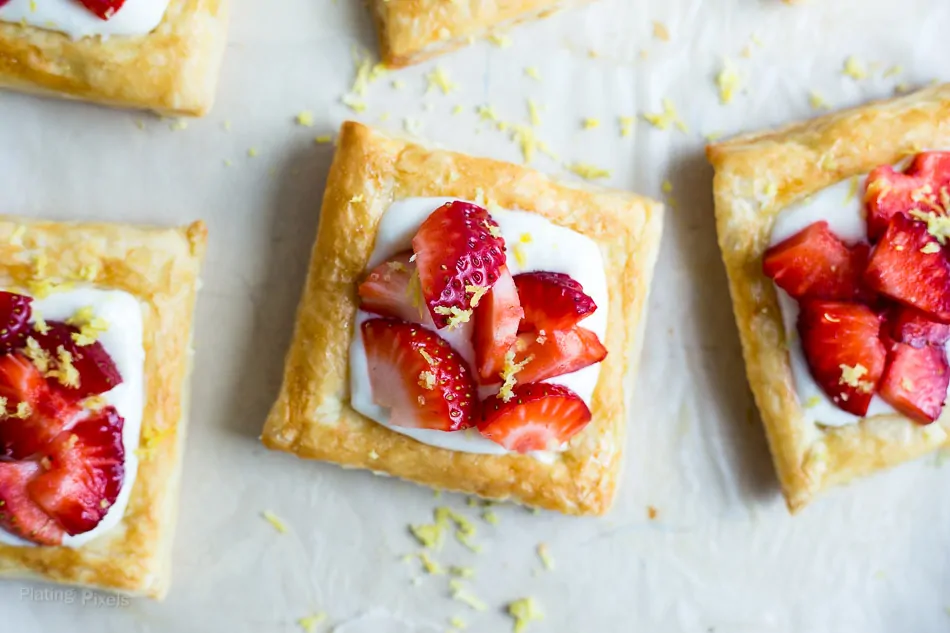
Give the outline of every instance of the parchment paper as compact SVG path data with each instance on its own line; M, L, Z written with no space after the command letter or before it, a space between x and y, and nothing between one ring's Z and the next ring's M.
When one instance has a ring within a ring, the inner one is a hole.
M485 43L426 65L381 78L367 88L365 112L356 115L338 100L354 78L353 48L374 48L372 29L363 4L354 0L237 1L218 105L210 118L181 127L150 116L0 94L0 206L3 212L67 219L96 219L173 224L204 217L210 224L211 242L198 313L193 403L171 593L166 603L103 604L81 594L45 593L40 585L0 582L0 632L292 632L300 618L326 610L319 632L425 633L447 631L449 616L462 616L471 631L509 631L505 603L532 595L545 614L528 632L933 632L950 630L950 475L935 456L826 495L793 520L784 508L747 384L714 231L710 170L703 157L704 134L755 129L812 115L810 89L837 108L893 94L897 84L920 85L948 75L950 4L944 0L818 0L792 7L776 0L608 0L512 31L508 48ZM349 117L401 131L405 117L422 137L462 151L520 161L522 153L506 134L479 120L474 108L490 103L505 121L527 123L529 96L543 106L538 136L560 155L560 162L539 153L535 167L568 176L560 163L582 161L612 170L603 184L676 200L669 214L649 312L649 332L631 406L626 471L615 509L606 519L575 519L508 506L493 507L499 525L489 525L457 495L435 499L428 489L267 451L256 440L276 390L312 243L332 146L313 142ZM402 555L419 551L406 525L431 521L435 505L449 505L478 523L478 556L451 540L433 557L442 565L472 566L476 576L463 582L490 607L482 614L449 597L448 576L427 575ZM664 97L674 103L690 131L658 130L639 119L632 136L623 139L617 117L661 111ZM721 104L714 82L726 55L747 86L729 105ZM426 91L425 75L439 64L459 87L449 95ZM866 66L871 77L859 81L841 74L850 54ZM259 515L266 508L285 520L290 532L281 535ZM534 549L547 542L557 569L545 571ZM294 124L302 110L313 111L315 128ZM669 42L654 36L654 19L669 29ZM600 118L600 128L582 130L585 117ZM528 66L537 67L541 81L524 75Z

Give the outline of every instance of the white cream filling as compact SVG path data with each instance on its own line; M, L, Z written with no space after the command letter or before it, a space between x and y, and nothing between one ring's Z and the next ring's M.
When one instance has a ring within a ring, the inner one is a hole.
M569 275L583 286L584 290L596 303L597 310L581 322L582 326L591 330L603 341L606 335L608 306L607 282L600 250L593 240L574 231L554 224L539 215L522 211L494 209L490 213L499 226L507 247L507 264L513 276L525 272L550 271ZM480 435L476 428L454 432L399 427L389 424L389 410L373 402L366 354L360 327L363 322L376 316L359 310L350 348L351 403L355 410L376 422L425 444L460 452L487 454L506 454L506 449ZM393 255L411 248L411 240L424 220L438 207L456 198L412 198L394 202L382 216L368 268L372 269ZM589 407L599 377L600 363L545 381L571 388ZM471 322L451 331L447 327L437 332L474 368L474 353L470 340L473 326ZM532 452L536 459L550 461L555 457L553 452ZM497 392L497 388L481 388L480 397L485 398ZM526 234L530 240L521 241Z
M78 39L90 36L139 36L148 34L160 24L169 4L169 0L129 0L108 20L103 20L87 8L78 0L11 0L0 8L0 22L21 23L40 28L64 33L73 39Z
M136 453L139 443L144 404L144 367L143 324L141 307L137 299L123 291L84 288L55 293L43 299L35 299L32 305L33 311L47 321L64 321L82 308L90 306L96 316L104 319L108 324L108 329L99 334L98 340L111 357L123 379L122 383L102 396L108 404L113 405L124 420L123 443L125 454L125 474L117 499L100 523L91 531L73 536L66 536L62 542L65 547L79 547L115 528L121 521L126 511L137 474L138 460ZM35 545L0 529L0 543L19 546Z

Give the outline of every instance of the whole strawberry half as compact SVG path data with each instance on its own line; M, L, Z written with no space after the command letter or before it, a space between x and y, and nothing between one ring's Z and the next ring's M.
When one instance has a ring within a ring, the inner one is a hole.
M27 489L29 482L36 478L41 470L38 463L26 461L27 462L0 462L0 527L10 533L39 545L53 546L60 545L65 534L62 528L31 499Z
M913 308L902 306L897 306L889 311L887 321L890 335L896 342L903 343L919 349L927 345L942 346L950 339L950 325L933 321L927 314Z
M56 437L50 445L44 464L48 464L48 468L29 483L28 490L31 498L69 534L74 535L90 531L99 524L117 498L125 475L124 459L125 453L122 438L124 421L111 405L93 413Z
M109 20L122 8L127 0L80 0L88 9L103 20Z
M69 386L54 378L49 379L50 385L56 390L78 399L101 394L111 390L122 382L122 377L111 357L99 341L81 347L71 338L79 330L65 323L54 321L48 321L48 329L45 333L37 332L31 333L41 348L47 352L52 359L58 359L60 346L70 354L72 364L78 372L79 378L78 386Z
M388 319L372 319L363 323L361 328L365 347L374 403L390 409L390 423L398 426L446 431L454 431L471 427L475 424L474 416L478 405L476 384L463 358L444 340L432 332L417 325Z
M4 414L0 419L0 458L23 459L41 452L66 426L74 421L81 411L80 407L71 399L51 389L34 364L17 352L0 356L0 397L5 399Z
M861 296L861 277L868 260L869 245L860 243L850 248L831 232L827 222L819 221L768 249L763 256L763 273L794 298L799 299L804 297L833 300L853 300Z
M513 396L507 403L492 395L482 403L482 421L477 425L482 435L509 450L521 453L539 450L555 450L587 426L591 419L589 408L578 395L568 388L560 385L543 384L519 384L513 390Z
M524 315L515 283L507 267L503 266L499 270L499 275L494 285L479 301L474 310L474 320L473 343L479 377L485 383L498 382L505 363L505 356L517 339L518 329Z
M575 372L586 367L603 361L607 355L607 350L593 331L577 326L567 330L555 330L542 335L538 333L526 333L519 335L519 342L517 346L516 362L531 359L517 375L518 383L532 383Z
M521 273L515 277L515 283L525 312L525 316L520 328L521 332L542 330L549 332L554 330L569 329L598 309L592 298L585 293L581 284L567 274L548 272Z
M873 250L863 277L865 284L874 291L926 313L931 319L950 324L950 265L944 250L929 232L925 223L898 214L892 218L885 233Z
M492 286L498 278L500 268L506 264L505 243L498 233L498 227L486 209L470 203L449 202L436 210L426 219L413 239L412 244L424 298L434 323L440 329L448 325L452 310L466 311L471 309L472 288L487 288Z
M28 331L32 311L31 308L32 298L14 293L0 291L0 352L5 352L23 345Z
M904 415L921 424L928 424L936 420L942 412L950 383L950 371L945 350L941 347L924 346L919 348L900 343L894 343L888 352L887 365L880 384L879 391L881 397Z
M813 377L825 393L839 408L859 416L865 415L885 367L886 349L880 338L882 322L880 317L869 308L859 304L827 301L805 300L800 305L798 328L806 361Z
M878 167L868 175L865 198L868 210L867 218L868 234L871 240L875 241L886 231L891 219L897 214L906 215L912 210L918 210L926 212L933 210L934 204L941 205L941 189L950 186L950 152L925 152L917 155L903 173L897 171L888 165Z

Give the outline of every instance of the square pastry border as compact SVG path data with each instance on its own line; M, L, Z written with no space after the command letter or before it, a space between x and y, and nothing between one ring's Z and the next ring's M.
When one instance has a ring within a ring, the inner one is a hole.
M825 427L806 420L794 389L779 305L773 283L762 272L762 260L776 216L787 207L824 188L926 149L950 147L950 85L942 85L893 99L879 101L769 131L742 135L707 147L707 155L715 169L714 192L718 238L727 273L750 385L762 418L783 493L790 511L797 512L822 490L920 456L946 443L950 432L950 406L933 425L921 426L900 415L876 416L845 427Z
M280 392L261 437L266 446L311 458L396 476L430 486L497 499L507 499L573 514L603 514L611 505L621 466L626 423L623 382L628 369L633 374L641 343L644 310L661 237L663 208L659 203L631 193L596 190L558 183L527 167L425 147L386 136L355 122L343 123L323 202L320 224ZM610 353L603 365L592 401L592 422L551 465L523 455L476 455L432 447L403 436L357 413L350 404L348 356L358 304L356 289L365 274L380 218L394 200L437 195L472 200L485 196L504 208L530 211L596 240L604 257L610 296L606 346Z
M476 37L483 37L495 31L505 29L520 22L547 17L563 9L592 2L592 0L464 0L449 2L442 0L419 0L411 1L371 0L371 8L377 26L381 58L387 67L396 68L408 66L471 44Z
M154 228L115 224L41 222L9 217L0 220L0 287L37 293L54 285L92 286L104 289L125 291L137 298L142 305L144 348L145 405L139 446L140 462L129 504L121 523L108 533L80 547L17 547L0 544L0 576L43 580L163 599L170 584L171 551L178 505L180 471L185 433L191 360L191 337L195 299L208 233L202 221L178 228Z
M64 34L34 27L0 22L0 87L41 95L83 100L104 105L152 110L160 114L203 116L213 105L220 68L226 45L229 0L171 0L165 15L158 28L144 36L87 37L75 40Z

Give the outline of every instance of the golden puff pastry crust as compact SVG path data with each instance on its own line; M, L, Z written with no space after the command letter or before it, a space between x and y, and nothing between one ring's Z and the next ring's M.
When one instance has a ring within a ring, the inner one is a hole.
M593 0L371 0L379 36L381 56L384 64L396 68L418 63L430 58L462 47L481 37L519 22L546 17L566 7L585 3Z
M207 231L203 222L171 229L109 224L78 224L34 221L0 217L0 287L27 290L35 295L83 285L128 292L139 300L143 316L145 397L139 453L140 461L131 497L123 519L116 528L78 548L58 547L18 547L0 544L0 576L52 581L161 599L167 592L170 580L171 549L178 504L180 471L186 426L188 378L190 373L190 341L198 277L206 246Z
M608 511L617 485L625 439L624 379L628 370L633 374L642 337L644 310L660 240L663 208L660 204L633 194L581 188L558 183L526 167L426 147L388 137L358 123L346 122L342 128L323 203L318 234L280 392L267 421L261 440L270 448L407 479L424 485L497 499L507 499L573 514L600 514ZM591 404L592 421L550 465L525 455L475 455L424 445L358 414L350 404L348 356L358 304L357 285L364 278L380 218L394 201L414 197L445 196L476 201L482 194L502 207L530 211L591 238L601 247L609 286L609 312L605 344L610 353L603 364Z
M877 102L766 132L746 134L707 147L707 155L715 169L714 192L718 237L728 278L750 384L762 418L780 482L789 510L794 513L805 505L821 490L923 455L947 442L950 429L950 409L946 409L938 421L928 426L919 425L900 415L876 416L843 427L824 427L806 419L794 388L779 305L773 283L762 274L762 261L776 217L788 206L828 186L928 148L950 147L950 85L942 85L890 100Z
M212 107L227 35L228 0L171 0L161 24L148 35L135 37L114 36L106 39L91 37L74 40L62 33L23 25L0 22L0 87L43 95L83 100L110 106L152 110L160 114L202 116Z

